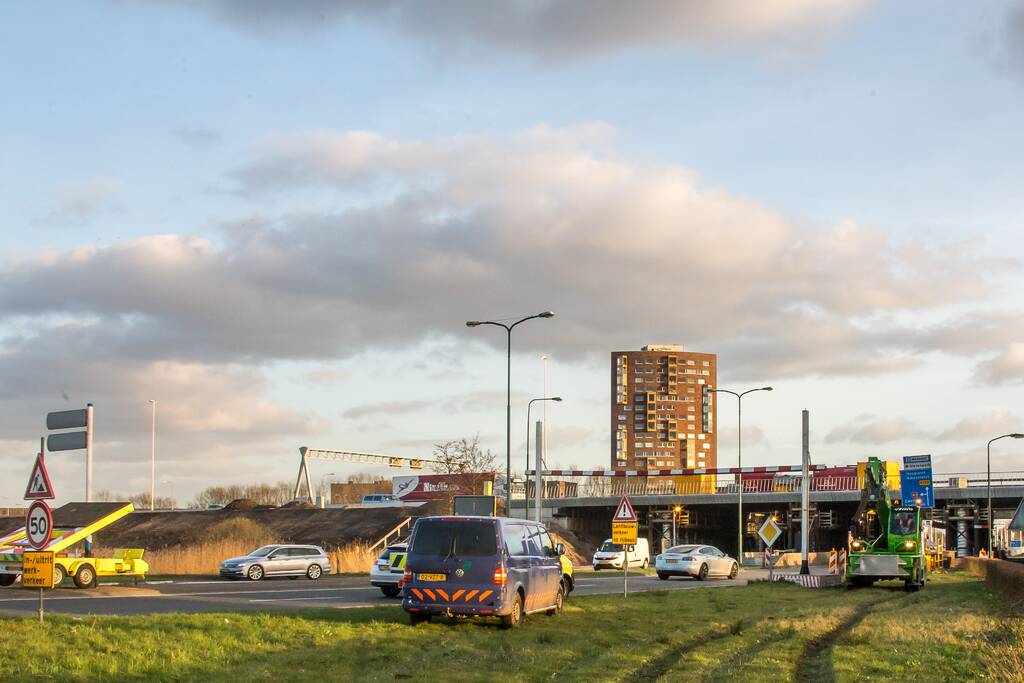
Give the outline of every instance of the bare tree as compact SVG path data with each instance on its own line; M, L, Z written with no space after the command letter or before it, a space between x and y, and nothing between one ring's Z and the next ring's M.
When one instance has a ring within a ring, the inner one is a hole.
M497 457L492 451L482 448L479 443L479 436L477 435L470 439L465 438L435 444L432 457L436 462L431 464L431 469L436 473L446 475L448 482L446 497L450 508L452 504L454 496L460 493L482 494L484 482L493 480L497 464Z
M237 499L249 499L260 505L282 505L292 499L293 493L291 485L285 481L274 484L260 484L216 486L207 488L197 494L190 506L194 509L205 509L211 504L218 504L225 505Z
M355 474L349 475L346 481L350 484L374 484L386 481L388 480L384 477L380 475L366 473L359 473Z

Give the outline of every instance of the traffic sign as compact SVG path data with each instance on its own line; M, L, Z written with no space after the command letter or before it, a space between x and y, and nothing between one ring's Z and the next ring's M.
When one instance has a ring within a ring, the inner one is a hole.
M42 451L37 456L29 479L24 498L26 500L31 500L52 499L55 497L51 483L44 463Z
M934 489L931 455L919 455L915 456L903 456L903 469L900 474L901 482L901 496L903 504L909 506L917 505L922 508L930 508L934 506Z
M758 530L758 534L768 548L771 548L782 534L782 530L778 525L773 518L769 516Z
M26 537L30 545L38 550L46 546L51 541L53 523L52 512L47 504L41 500L37 500L30 506L26 515Z
M616 521L612 523L612 542L619 545L627 546L636 544L638 536L638 522L622 522Z
M88 423L88 409L75 409L48 413L46 417L46 426L48 430L56 430L86 427Z
M23 554L22 575L22 586L26 588L50 589L54 588L54 551L28 551Z
M78 450L88 448L88 437L86 431L76 431L74 432L66 432L51 434L47 437L47 449L52 452L68 450Z
M627 496L623 496L613 516L612 522L637 522L637 516L630 500Z

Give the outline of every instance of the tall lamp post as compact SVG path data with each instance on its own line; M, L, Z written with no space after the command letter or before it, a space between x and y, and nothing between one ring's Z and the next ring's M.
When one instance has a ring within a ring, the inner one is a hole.
M510 509L511 469L511 403L510 399L511 393L511 337L512 329L524 322L537 318L552 318L555 314L551 311L546 311L541 313L522 318L510 324L500 321L466 321L466 327L474 327L482 325L491 325L503 328L507 334L507 392L506 415L506 476L505 515L509 517Z
M548 373L547 375L549 357L543 353L540 357L543 367L543 389L542 398L548 398ZM547 440L547 428L548 424L547 417L547 402L542 405L543 411L542 421L543 437L543 441L544 453L541 455L546 458L548 445Z
M545 409L547 401L562 402L562 397L546 397L544 398L536 398L532 399L528 402L527 419L526 461L526 469L529 469L530 422L530 413L533 403L538 401L545 402ZM535 497L540 501L541 474L540 474L542 467L539 461L535 474ZM538 460L544 454L540 449L542 447L538 444ZM538 504L538 522L540 522L540 513ZM546 442L543 446L546 450Z
M150 507L151 511L155 510L155 432L157 400L149 400L152 409L151 412L151 479L150 502Z
M328 491L330 490L325 486L327 477L333 477L337 475L333 473L327 473L321 476L320 481L320 497L322 505L326 506L325 499L330 498Z
M988 555L992 558L994 550L992 542L993 540L993 531L994 523L992 509L991 480L991 444L995 441L1005 438L1010 438L1019 439L1024 438L1024 433L1009 433L989 440L987 446L987 493L988 527Z
M712 389L712 393L727 393L737 397L738 404L737 449L738 447L737 466L738 470L742 468L742 399L744 395L759 391L774 391L771 386L747 390L739 393L724 389ZM743 561L742 550L742 543L744 527L743 514L743 486L742 471L737 473L738 481L738 532L737 561L741 566Z

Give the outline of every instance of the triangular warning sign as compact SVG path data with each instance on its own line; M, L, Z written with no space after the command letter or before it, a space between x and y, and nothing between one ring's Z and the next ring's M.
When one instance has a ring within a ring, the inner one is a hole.
M44 462L42 453L38 454L29 479L24 498L26 500L52 499L55 498L52 485L49 478Z
M631 502L627 496L623 496L616 510L612 520L614 522L637 522L637 517Z

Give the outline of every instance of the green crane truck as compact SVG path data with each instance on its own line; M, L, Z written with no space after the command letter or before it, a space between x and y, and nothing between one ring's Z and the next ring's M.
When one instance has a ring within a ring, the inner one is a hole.
M916 591L924 584L928 576L921 536L921 511L919 506L904 506L901 501L892 497L887 486L885 471L881 460L871 457L867 464L860 505L854 515L851 529L852 539L847 557L846 577L848 587L870 586L877 580L902 580L907 591Z

